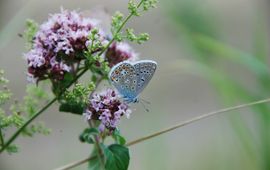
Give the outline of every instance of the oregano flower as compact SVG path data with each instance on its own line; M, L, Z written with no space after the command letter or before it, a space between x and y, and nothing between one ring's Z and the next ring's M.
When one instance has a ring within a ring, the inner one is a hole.
M115 130L120 121L121 117L125 115L128 119L130 117L131 111L128 105L120 100L120 96L114 90L110 89L106 89L100 93L95 93L91 96L89 100L89 104L86 109L84 114L83 114L86 120L89 121L93 120L100 121L99 129L101 132L107 129L111 131Z
M31 82L35 82L46 79L51 79L52 81L56 81L63 80L65 73L69 72L74 73L79 64L81 60L85 59L82 53L86 50L89 43L89 35L90 31L98 26L98 22L96 19L83 17L81 13L76 11L70 11L62 9L61 8L61 12L51 15L47 21L41 24L37 32L33 38L33 46L31 50L24 55L28 63L28 80ZM99 28L97 34L100 42L107 41L102 30Z
M108 62L110 67L112 67L117 64L121 62L126 60L131 61L136 61L138 59L138 55L131 47L128 43L124 42L115 42L110 46L105 55L105 61L107 61Z

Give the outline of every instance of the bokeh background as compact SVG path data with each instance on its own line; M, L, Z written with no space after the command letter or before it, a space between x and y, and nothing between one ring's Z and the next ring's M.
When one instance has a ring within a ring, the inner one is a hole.
M133 105L134 110L130 120L123 119L120 128L129 141L207 112L226 107L270 97L269 44L269 14L270 2L266 0L160 0L157 9L153 10L142 17L132 19L127 25L139 32L148 32L151 36L151 40L143 45L132 45L140 55L140 59L152 59L158 61L158 70L151 82L142 94L143 98L151 101L150 112L146 112L141 105ZM131 161L129 170L237 170L241 169L250 170L270 170L270 108L269 103L235 112L225 113L192 124L158 137L130 147ZM0 68L5 70L6 76L10 81L9 86L19 101L25 95L26 81L26 62L21 55L26 51L24 40L17 35L25 29L25 20L30 18L40 23L47 19L49 13L59 12L61 6L68 9L93 10L97 15L101 11L111 14L118 10L127 14L127 0L60 0L56 1L52 0L43 1L33 0L0 0ZM5 154L0 155L0 170L44 170L53 169L63 165L89 156L91 149L88 145L79 143L78 135L87 125L80 116L71 114L59 113L56 104L37 119L43 121L53 130L50 136L35 135L33 139L20 137L15 141L20 147L20 153L11 155ZM87 163L74 169L80 170L87 168ZM88 77L83 77L86 82ZM101 88L108 85L104 84Z

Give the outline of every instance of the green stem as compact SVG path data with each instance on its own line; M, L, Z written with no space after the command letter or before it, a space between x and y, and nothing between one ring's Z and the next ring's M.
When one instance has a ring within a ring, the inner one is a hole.
M130 13L125 19L119 28L117 29L116 34L120 32L127 22L134 14L132 13ZM111 44L112 44L116 37L116 35L114 35L112 39L105 47L98 55L99 56L104 53L106 49L108 49ZM138 3L137 8L139 8L142 4L144 0L141 0L139 4Z
M143 137L137 139L126 144L126 146L130 146L143 142L152 138L156 137L174 130L179 128L193 123L206 118L219 114L226 112L227 112L253 106L265 103L269 103L270 102L270 98L268 98L266 99L260 100L235 106L226 108L211 112L203 114L199 116L192 118L188 120L175 125L165 129ZM62 167L55 169L58 170L67 170L73 168L89 161L90 160L95 159L96 156L91 156L91 157L80 160L69 164Z
M57 97L54 97L52 100L36 113L28 120L18 129L17 130L9 139L3 146L0 150L0 154L1 153L14 141L27 125L28 125L36 118L42 113L48 109L53 103L57 101ZM65 89L68 88L80 78L88 69L85 69L72 81L71 82ZM62 91L59 96L61 96L64 91Z
M103 154L104 156L101 145L99 138L99 136L98 135L94 135L94 139L98 155L97 156L99 160L102 170L105 170L105 160ZM101 75L97 80L96 83L96 90L97 88L100 84L102 82L103 78ZM89 120L89 125L91 128L95 127L94 124L94 122L90 121ZM94 92L93 90L90 95L91 98Z
M20 127L10 138L3 146L0 151L1 154L13 141L14 141L24 128L28 125L37 117L42 113L58 99L56 97L54 98L46 105L40 110L35 114Z
M0 146L4 146L4 139L1 127L0 128Z
M101 166L101 170L105 170L105 160L103 154L104 156L101 145L99 138L99 137L98 135L94 135L95 146L97 150L97 156L99 160ZM89 126L93 128L95 126L92 124L95 124L91 121L89 121Z
M227 112L240 109L243 108L252 106L264 103L266 103L270 102L270 98L268 98L266 99L257 101L240 105L227 108L215 111L200 115L200 116L195 117L191 119L180 123L173 126L157 132L140 138L131 142L130 142L125 145L130 146L136 144L155 137L163 134L174 130L192 123L212 116L226 112Z

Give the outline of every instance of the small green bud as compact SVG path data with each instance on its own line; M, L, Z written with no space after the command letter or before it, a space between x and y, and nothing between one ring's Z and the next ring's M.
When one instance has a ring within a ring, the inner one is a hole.
M98 29L97 28L93 28L91 31L92 35L94 35L98 33Z
M158 1L156 0L145 0L143 3L143 10L146 11L147 11L151 8L156 8L156 5Z
M139 44L141 44L146 41L149 40L149 34L145 33L140 33L142 34L136 35L134 34L134 30L132 29L127 29L126 32L127 39L133 42L134 41L135 41Z
M135 15L136 16L140 16L140 15L138 11L137 4L132 0L130 0L128 4L128 8L131 14Z
M13 144L12 144L10 145L6 148L6 151L11 154L12 153L17 153L18 151L18 146L17 146Z
M118 11L113 15L112 20L111 27L111 31L114 37L118 36L119 35L115 35L119 33L117 32L120 27L121 27L123 20L124 15Z
M26 39L27 43L27 48L31 49L33 45L33 40L35 35L38 30L38 25L35 21L28 19L26 22L26 31L25 29L23 37Z
M145 33L142 33L138 36L137 43L140 44L144 42L149 40L149 34Z

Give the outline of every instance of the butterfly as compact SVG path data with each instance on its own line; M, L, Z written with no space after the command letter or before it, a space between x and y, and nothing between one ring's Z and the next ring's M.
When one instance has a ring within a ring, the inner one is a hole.
M126 61L121 62L114 66L111 70L109 74L109 78L111 82L111 83L118 91L123 97L124 101L128 103L134 102L133 103L139 102L138 101L138 96L143 90L147 85L153 76L157 67L157 63L155 61L149 60L140 60L140 61L133 63Z

